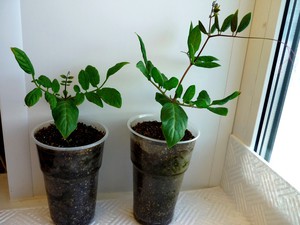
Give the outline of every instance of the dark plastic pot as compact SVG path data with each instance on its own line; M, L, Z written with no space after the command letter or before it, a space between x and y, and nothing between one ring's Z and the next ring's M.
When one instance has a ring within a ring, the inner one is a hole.
M34 138L34 134L43 127L46 127L51 123L47 122L34 129L32 135L37 147L40 164L41 169L43 173L49 208L51 217L54 223L58 225L83 225L88 224L94 218L97 193L98 176L99 168L101 167L104 142L108 135L107 129L102 125L95 123L89 124L105 133L105 136L101 140L86 146L70 148L62 148L45 145Z
M188 168L195 143L200 133L191 127L188 128L195 137L193 140L179 142L179 143L170 149L168 149L165 141L158 140L146 137L134 131L132 127L139 122L156 120L159 121L156 116L148 115L135 116L128 121L128 127L131 133L130 135L131 159L133 164L134 194L134 215L136 220L142 224L169 224L172 220L177 199L181 186L184 174L184 173Z

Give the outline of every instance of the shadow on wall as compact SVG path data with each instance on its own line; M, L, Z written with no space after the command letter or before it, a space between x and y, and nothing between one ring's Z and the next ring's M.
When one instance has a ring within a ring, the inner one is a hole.
M2 126L1 117L1 113L0 115L0 173L6 173L6 169L5 154L4 148L3 137Z

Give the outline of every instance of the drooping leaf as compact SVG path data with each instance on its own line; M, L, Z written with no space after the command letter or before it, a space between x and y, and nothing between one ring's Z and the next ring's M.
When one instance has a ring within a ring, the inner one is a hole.
M146 65L142 62L144 61L139 61L136 65L136 66L148 80L150 79L150 75L149 72L145 66Z
M79 83L84 90L88 90L89 88L89 83L90 85L89 78L89 77L87 73L83 70L81 70L78 75L78 79Z
M88 75L90 84L94 87L98 87L97 86L100 82L100 76L98 70L94 67L90 65L88 65L85 69L86 74Z
M228 109L224 107L208 107L207 109L212 112L218 115L225 116L228 114Z
M222 25L221 30L223 32L224 32L231 26L231 22L234 15L232 14L230 15L226 18L225 19Z
M227 102L236 98L240 95L240 92L239 91L235 91L235 92L228 96L222 99L218 100L214 100L212 103L212 105L223 105L227 103Z
M57 79L54 79L52 82L51 86L52 90L54 93L58 93L60 89L60 87L59 83Z
M38 88L36 88L34 89L28 93L25 97L25 104L29 107L30 107L36 104L42 96L42 91Z
M198 67L209 68L213 68L218 67L221 65L219 64L214 61L218 61L218 59L212 56L201 56L195 60L194 65Z
M60 101L58 102L56 107L52 110L52 114L55 124L57 128L65 139L76 129L78 120L79 112L78 108L76 106L72 100L68 99L69 100Z
M93 103L102 108L103 107L103 103L101 99L100 95L96 94L98 93L91 92L87 92L86 94L85 92L85 95L88 101L92 102Z
M179 80L175 77L171 77L170 79L164 82L164 88L167 90L173 90L171 89L176 88L179 82Z
M178 104L172 103L167 103L165 104L164 104L161 110L161 112L162 130L168 146L170 148L179 142L183 137L187 128L187 124L188 118L185 112Z
M52 83L50 79L44 75L41 75L37 80L38 84L39 84L46 88L50 88L52 85Z
M51 109L55 108L57 104L57 98L55 97L56 96L48 92L45 92L45 98L46 100L49 104Z
M161 87L163 86L164 82L164 78L159 70L155 67L151 70L151 75L153 79L155 82L156 83Z
M183 99L182 97L184 103L189 103L191 101L195 94L196 89L195 85L190 85L192 86L189 86L185 93L184 92Z
M208 33L206 30L206 29L201 21L199 19L198 23L200 31L205 34L209 34Z
M128 62L121 62L119 63L118 63L112 67L108 69L106 78L108 79L109 77L113 75L117 72L124 66L130 63Z
M250 23L251 19L251 13L249 13L245 15L242 19L237 29L237 33L241 32L245 29L247 28Z
M188 45L188 53L191 61L195 60L194 59L194 56L195 54L199 49L201 42L201 33L198 25L192 29L189 34L187 43Z
M28 74L34 75L35 73L34 68L29 58L26 54L25 52L18 48L14 47L10 49L13 53L15 57L15 58L19 65L22 70Z
M238 22L238 9L233 15L231 22L231 32L233 33L237 30Z
M157 92L155 96L155 100L163 106L165 104L171 101L166 97L166 96L162 94Z
M140 43L140 47L142 54L143 59L145 64L146 65L148 61L147 57L146 50L144 43L141 37L137 34L136 34L138 37L138 39Z
M103 101L108 104L112 106L117 108L121 108L122 104L122 100L121 95L116 89L112 88L103 88L99 90L98 93Z

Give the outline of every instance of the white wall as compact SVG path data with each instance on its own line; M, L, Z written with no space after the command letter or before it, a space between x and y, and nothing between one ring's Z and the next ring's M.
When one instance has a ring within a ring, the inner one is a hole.
M92 0L87 1L77 0L53 1L23 0L21 6L22 34L16 33L13 37L7 37L7 41L13 38L18 39L22 35L23 41L6 44L21 47L26 51L35 67L38 74L44 74L54 77L70 70L75 75L88 64L95 65L104 75L107 68L120 61L128 61L132 63L124 69L108 83L118 88L123 95L123 107L119 110L108 106L102 110L90 104L85 104L80 107L82 117L88 117L107 124L111 134L106 142L103 165L100 173L99 192L132 191L132 185L131 164L129 151L129 136L126 126L127 119L135 114L159 112L159 105L154 100L155 89L149 85L135 67L141 56L135 32L139 33L143 38L148 50L148 57L168 76L179 75L184 71L187 64L187 57L180 51L187 51L186 40L190 22L197 23L198 19L207 20L211 4L210 0L200 1L192 0L188 2L176 0L161 1L157 0L150 1ZM196 146L190 168L186 174L182 189L192 189L211 186L219 184L221 175L228 138L232 128L236 103L230 103L230 116L222 118L205 111L190 111L190 119L201 132L200 138ZM206 88L213 98L221 98L239 88L247 42L241 40L233 41L229 39L215 40L207 46L207 52L219 58L223 67L212 70L193 69L189 75L192 81L200 85L198 91ZM7 160L11 168L16 168L16 163L28 168L23 171L32 175L33 180L32 184L33 194L38 195L44 194L42 177L39 169L35 147L30 142L31 171L27 161L17 157L16 152L8 150L13 143L6 142L6 149L8 157L13 157ZM39 123L50 118L50 113L46 104L42 102L33 108L28 110L28 129L30 130ZM228 5L226 0L220 0L223 9L221 15L222 19L239 8L241 14L252 11L255 2L250 0L244 1L233 0ZM12 107L6 110L11 113L20 108L19 113L23 111L27 112L27 108L21 102L13 102ZM4 56L11 65L3 65L6 70L8 66L19 73L18 66L14 61L12 54L8 54ZM26 79L20 75L17 83L25 85L28 91L32 87L28 75ZM28 133L22 133L18 124L14 123L9 126L15 130L17 134L28 138L21 143L29 141ZM1 91L2 108L7 100ZM28 149L17 149L23 153L28 158ZM7 174L14 177L22 177L22 170L17 174ZM10 82L6 88L11 89L15 87ZM6 18L0 25L10 23ZM3 120L6 124L9 118L4 115ZM7 133L4 139L9 139L12 134ZM9 74L3 73L2 82ZM28 191L23 196L30 196L32 192ZM13 184L12 188L17 185L23 185L20 180L19 184ZM16 12L11 12L11 16L15 16Z

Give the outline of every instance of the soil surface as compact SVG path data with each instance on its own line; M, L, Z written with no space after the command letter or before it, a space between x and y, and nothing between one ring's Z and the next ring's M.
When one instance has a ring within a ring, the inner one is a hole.
M43 143L51 146L60 147L75 147L87 145L95 142L99 140L104 137L105 133L97 130L97 129L91 126L86 125L82 123L78 123L76 130L66 139L65 140L57 129L53 124L40 130L35 134L35 138L39 141Z
M135 126L131 128L138 133L147 137L160 140L165 140L165 139L163 135L162 128L161 130L162 123L157 121L144 121L146 122L142 122L135 125ZM185 131L185 136L183 137L181 141L184 141L193 139L194 137L190 131L188 130Z

